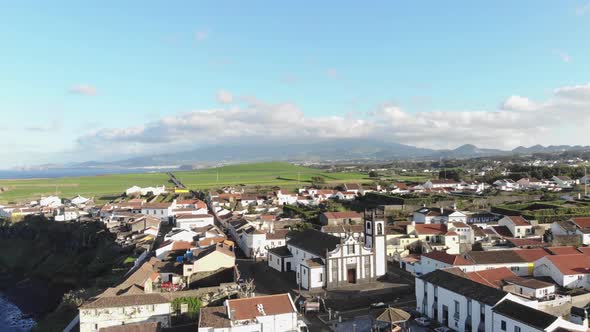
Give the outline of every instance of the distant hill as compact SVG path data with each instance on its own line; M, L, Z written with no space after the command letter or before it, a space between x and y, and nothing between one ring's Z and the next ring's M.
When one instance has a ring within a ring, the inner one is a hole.
M454 149L439 150L416 147L399 143L364 139L337 139L313 140L307 141L302 139L292 143L278 142L245 142L222 144L213 146L201 147L186 151L149 155L111 162L90 161L82 163L72 163L60 166L52 165L46 165L42 167L81 168L104 168L123 169L154 166L175 165L184 165L182 169L189 169L198 164L211 166L221 163L231 163L273 161L323 161L334 162L357 161L378 161L412 159L468 158L498 156L527 155L538 153L560 153L568 151L590 151L590 146L546 146L537 145L529 147L520 146L512 150L504 150L479 148L472 144L466 144Z

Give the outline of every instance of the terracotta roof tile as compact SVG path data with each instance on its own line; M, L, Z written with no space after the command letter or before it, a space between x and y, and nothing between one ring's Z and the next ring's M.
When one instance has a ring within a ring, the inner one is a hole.
M474 264L473 262L464 258L460 255L455 255L449 254L443 251L433 251L422 255L422 257L426 257L435 260L454 266L459 265L470 265Z
M562 246L558 247L546 247L545 250L554 255L563 255L580 254L580 250L579 252L575 247L571 246Z
M590 274L590 257L582 254L571 254L569 255L554 255L545 257L563 274L566 275L587 274Z
M500 267L502 268L498 268L467 273L467 275L470 279L474 281L488 286L493 287L500 289L502 288L502 280L509 278L515 277L515 275L512 271L505 267Z
M259 296L250 298L236 299L227 301L228 308L233 314L233 320L249 320L257 318L255 317L292 313L296 312L288 292L284 294L281 294L265 296ZM261 313L258 308L260 305L265 313Z
M430 235L428 234L437 235L441 235L447 232L447 225L445 224L416 224L415 226L415 230L417 234L422 235Z

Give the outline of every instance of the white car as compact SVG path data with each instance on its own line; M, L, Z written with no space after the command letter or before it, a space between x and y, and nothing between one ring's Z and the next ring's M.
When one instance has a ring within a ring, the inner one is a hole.
M416 318L415 321L418 325L426 327L430 325L431 323L430 319L426 317L418 317L420 318Z
M447 327L439 327L434 329L435 332L452 332L453 330Z

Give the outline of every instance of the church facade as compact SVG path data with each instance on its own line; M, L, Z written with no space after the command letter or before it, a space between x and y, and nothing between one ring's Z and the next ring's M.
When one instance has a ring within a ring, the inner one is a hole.
M366 214L364 223L365 227L365 234L364 241L360 241L351 235L343 239L315 230L307 230L298 233L288 238L285 246L269 250L268 257L269 266L281 272L292 271L296 273L296 280L303 289L313 289L322 288L331 289L354 284L372 282L386 273L385 221L374 214Z

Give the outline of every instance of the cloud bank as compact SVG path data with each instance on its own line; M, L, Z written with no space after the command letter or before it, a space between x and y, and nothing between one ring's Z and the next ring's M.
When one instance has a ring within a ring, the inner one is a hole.
M457 111L440 110L417 112L408 111L398 105L384 104L362 116L345 115L339 116L308 116L294 103L268 103L255 97L237 97L227 91L219 91L216 98L223 106L219 108L184 112L132 127L100 129L80 137L77 143L84 149L91 148L98 152L150 153L193 148L210 144L238 144L249 140L268 141L310 141L327 138L362 138L375 139L431 148L453 148L466 143L470 143L483 147L510 149L520 145L547 144L590 144L586 126L590 121L590 84L556 88L549 99L541 101L534 101L526 97L514 95L507 98L495 110Z

